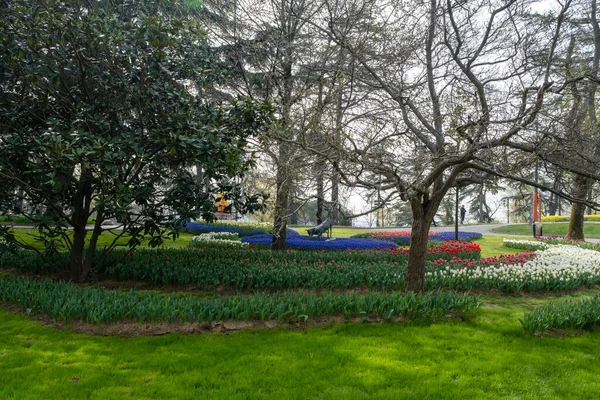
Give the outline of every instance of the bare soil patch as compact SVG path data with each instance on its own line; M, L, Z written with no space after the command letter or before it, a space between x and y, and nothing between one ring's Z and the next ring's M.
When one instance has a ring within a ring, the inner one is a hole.
M173 333L192 334L210 333L215 334L226 334L243 330L272 329L281 328L295 330L301 330L312 327L319 327L330 326L347 323L360 324L358 323L378 324L383 323L383 319L373 318L357 318L347 319L341 316L334 316L304 321L300 320L292 321L241 321L233 320L221 321L185 322L175 321L171 323L167 322L152 323L148 322L127 321L105 324L94 324L82 321L67 321L55 320L45 315L29 314L23 307L9 303L0 303L0 307L17 314L27 315L43 325L50 328L84 334L103 336L137 337L144 336L159 336ZM387 322L396 323L402 322L403 318L398 317Z

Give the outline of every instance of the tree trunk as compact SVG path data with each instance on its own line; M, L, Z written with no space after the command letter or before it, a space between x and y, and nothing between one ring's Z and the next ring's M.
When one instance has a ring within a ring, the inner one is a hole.
M323 222L324 200L324 173L325 163L323 159L318 156L318 160L315 167L316 169L316 189L317 193L316 208L316 220L317 226Z
M279 148L279 160L277 168L277 172L276 185L277 191L276 195L274 219L272 250L286 250L287 226L287 214L291 184L291 180L289 164L290 145L285 142L281 142Z
M288 209L292 185L292 150L289 141L292 137L290 128L291 124L291 113L293 85L292 63L294 59L293 55L294 51L293 46L293 27L284 25L288 34L284 36L283 48L282 71L283 89L281 92L281 111L280 132L282 139L279 144L279 152L277 161L276 192L274 223L274 232L272 246L272 250L285 250L286 246ZM294 21L291 17L287 22Z
M93 260L85 260L84 255L85 242L87 234L86 226L88 217L89 217L93 191L92 182L92 176L89 170L82 171L78 186L78 189L73 198L73 214L72 218L74 233L70 259L70 273L72 281L85 282L89 277Z
M101 225L104 220L102 208L97 212L97 216L92 234L88 247L86 257L83 264L82 281L87 281L89 278L92 271L93 265L94 257L96 250L98 239L102 231ZM100 269L103 263L103 258L96 267L96 273Z
M331 181L331 204L329 212L330 212L331 221L332 225L339 225L339 175L334 167L332 172Z
M409 251L406 281L406 290L418 293L425 291L425 264L427 252L428 233L431 221L427 221L425 213L413 213L413 218L412 229L410 239L410 247Z
M70 258L70 276L73 281L80 282L87 278L89 271L84 271L84 253L85 241L87 233L86 228L87 220L87 216L80 204L77 204L73 216L73 223L74 233Z
M344 74L342 70L336 71L336 82L337 86L336 91L336 108L335 127L333 141L336 153L340 149L342 144L343 122L344 113L343 104ZM330 215L332 225L339 225L339 211L340 207L339 198L339 191L340 175L336 168L338 163L334 163L332 170L331 181L331 200ZM344 62L346 55L345 49L343 47L339 49L337 64L340 69Z
M584 240L584 235L583 229L584 225L584 217L586 206L581 203L573 203L571 209L571 214L568 228L567 237L573 239ZM573 189L573 193L576 198L585 199L587 195L591 182L586 178L578 175L574 177Z

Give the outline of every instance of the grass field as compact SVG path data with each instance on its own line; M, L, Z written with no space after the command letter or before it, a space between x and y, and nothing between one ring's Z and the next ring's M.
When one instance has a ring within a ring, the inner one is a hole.
M519 321L526 310L546 302L600 295L600 290L585 290L571 294L543 296L480 296L483 307L465 319L431 324L422 322L369 324L349 323L323 327L259 329L225 333L209 333L192 335L172 334L162 336L110 337L73 333L66 327L59 329L42 325L31 317L0 310L0 399L53 399L76 398L103 399L131 398L140 399L274 399L591 399L600 397L600 334L596 332L565 332L542 338L525 335ZM482 258L519 251L502 247L503 236L485 236L476 241L482 248ZM357 233L356 229L334 228L334 237L347 237ZM186 247L193 235L182 235L172 246Z
M35 239L38 233L38 231L34 229L29 229L15 228L13 231L15 236L28 244L36 247L39 249L43 249L43 244ZM181 233L175 241L169 239L165 240L164 245L173 248L182 248L188 246L194 235L185 233ZM101 248L112 243L114 236L112 232L105 231L100 236L98 240L98 247ZM118 244L125 246L128 240L127 235L118 240ZM142 245L142 247L146 247L146 245Z
M339 399L379 398L384 399L590 399L600 397L600 334L586 333L573 337L538 338L524 335L518 320L526 309L549 300L545 298L483 296L484 306L470 320L431 324L349 324L298 330L280 329L243 331L226 334L172 335L134 338L91 336L47 328L25 316L0 310L0 399L50 399L81 398L100 399L133 398L183 399L192 398L215 399L308 399L312 398ZM576 296L591 296L600 292L588 291Z
M513 224L491 229L493 232L516 235L521 235L532 236L532 227L527 224ZM566 235L569 223L563 222L549 223L543 223L543 234L546 236L562 236ZM587 222L584 225L584 235L588 238L600 238L600 224Z

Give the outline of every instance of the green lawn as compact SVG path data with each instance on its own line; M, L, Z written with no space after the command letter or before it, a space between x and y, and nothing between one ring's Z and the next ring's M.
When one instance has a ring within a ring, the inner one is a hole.
M568 297L588 297L600 294L600 290L576 292L572 295L541 297L480 296L484 306L466 320L433 324L421 323L344 324L296 330L286 328L251 330L222 334L170 335L129 338L85 335L43 326L30 317L0 310L0 399L52 399L75 398L104 399L130 398L141 399L236 399L240 398L265 399L371 399L588 399L600 397L600 333L581 333L575 336L538 338L525 335L518 320L526 310L551 300L561 301ZM482 257L518 252L501 246L501 236L485 236L477 241L482 247ZM174 245L184 247L192 235L183 235ZM338 235L351 236L355 229L339 228Z
M504 237L500 236L484 236L480 238L473 241L478 244L479 244L482 250L481 253L481 257L484 258L495 256L499 256L503 254L511 254L522 253L522 250L518 249L503 247L502 244Z
M493 232L498 233L532 236L532 227L527 224L511 224L509 225L491 229ZM568 222L563 222L549 223L547 222L543 224L543 234L546 236L562 236L566 235L568 227ZM600 224L587 222L584 225L584 236L591 238L600 238Z
M172 335L132 338L91 336L46 328L27 317L0 310L0 399L58 399L71 398L114 399L118 398L289 399L319 398L330 399L358 399L362 398L401 399L590 399L600 397L600 333L588 333L566 338L539 338L525 336L518 321L526 308L548 301L540 298L483 297L485 305L471 320L432 324L346 324L323 328L256 330L226 334ZM581 295L590 296L600 292L592 291Z
M35 235L37 237L38 231L34 229L23 229L19 228L17 229L13 229L15 236L30 245L32 245L40 249L43 249L43 244L35 240ZM194 235L185 233L181 233L175 241L169 239L165 241L164 245L168 247L177 248L183 248L188 246ZM101 248L112 243L115 235L113 233L106 231L101 234L98 240L98 246ZM128 236L119 239L118 244L126 245L128 240ZM142 245L143 248L146 245Z

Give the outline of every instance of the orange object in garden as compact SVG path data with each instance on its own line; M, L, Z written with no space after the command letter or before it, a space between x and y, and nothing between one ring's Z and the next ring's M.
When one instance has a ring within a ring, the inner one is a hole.
M217 209L219 212L223 212L224 210L228 205L228 203L225 198L226 193L220 193L217 195L216 202Z
M533 193L533 200L532 221L535 222L541 222L541 205L542 205L540 193L536 191L536 192Z

